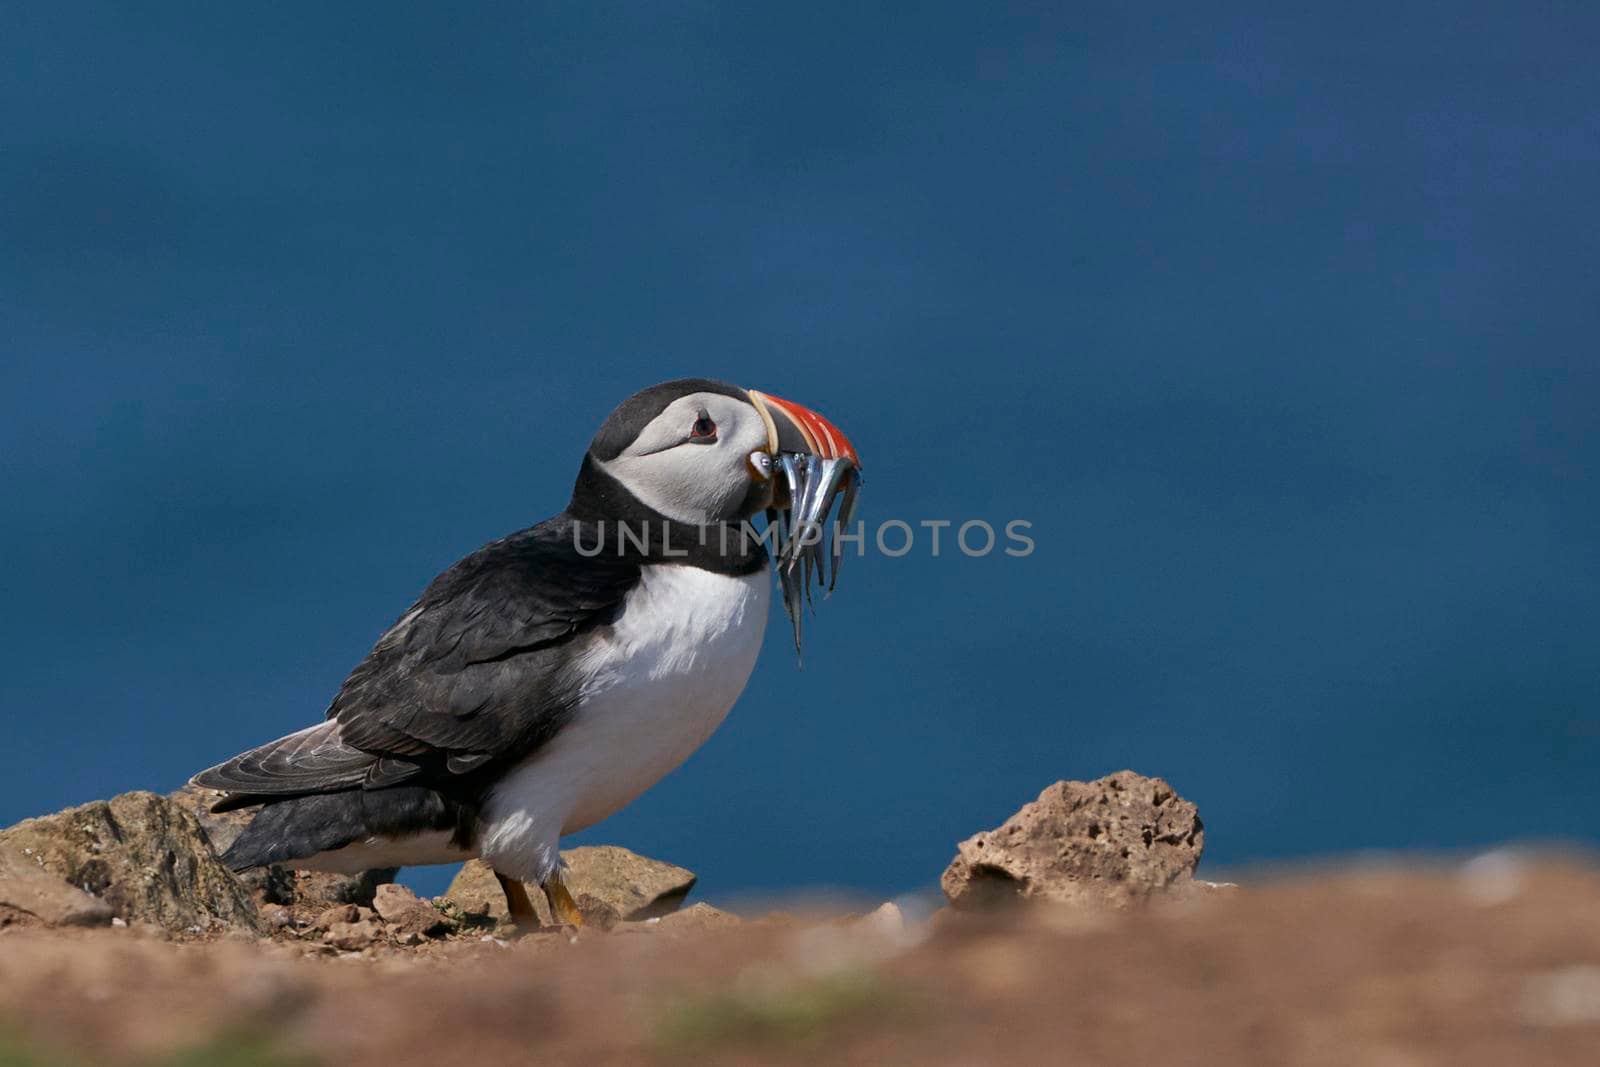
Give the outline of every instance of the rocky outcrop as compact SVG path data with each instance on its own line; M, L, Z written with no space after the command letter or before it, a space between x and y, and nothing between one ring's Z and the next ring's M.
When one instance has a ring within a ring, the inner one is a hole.
M659 917L677 911L696 882L696 876L686 869L642 856L617 846L586 846L564 851L562 855L568 866L567 879L569 886L577 893L590 896L611 906L625 922Z
M108 923L114 914L108 904L45 870L35 857L11 846L0 845L0 927L13 923L94 926Z
M223 792L190 784L167 795L167 799L179 805L195 816L213 849L220 857L251 821L257 808L237 809L220 813L211 812L211 807L229 795Z
M7 846L50 874L104 901L114 915L130 923L145 922L181 935L229 929L261 930L257 907L239 881L216 857L196 817L181 805L149 792L134 792L29 820L0 831L0 845Z
M375 869L352 874L295 870L275 866L242 871L238 876L259 905L280 905L292 907L297 914L306 915L340 904L371 906L377 886L392 882L398 872L397 868ZM228 794L190 784L168 795L196 817L215 852L220 856L251 821L258 809L252 808L215 813L210 809Z
M1023 901L1048 901L1123 908L1158 895L1187 892L1193 885L1193 872L1203 850L1203 827L1195 805L1178 796L1164 780L1122 771L1092 782L1062 781L1051 786L994 830L982 832L960 843L957 855L944 873L940 884L954 908L985 911Z
M696 881L696 875L686 869L645 857L618 846L584 846L561 852L568 866L566 882L588 924L606 930L620 921L638 921L665 916L677 911ZM509 905L491 867L479 859L467 862L446 891L445 899L460 909L467 921L497 926L509 922ZM528 895L541 925L553 925L544 894L536 887L530 887Z

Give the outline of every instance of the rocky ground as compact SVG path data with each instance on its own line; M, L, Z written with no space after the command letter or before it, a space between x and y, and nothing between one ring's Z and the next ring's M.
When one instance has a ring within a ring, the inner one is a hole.
M963 841L941 883L948 902L930 915L891 904L860 915L736 915L688 901L693 874L616 848L584 849L567 854L587 927L514 931L493 874L472 864L438 901L421 901L377 871L356 879L273 870L234 880L214 859L237 821L208 815L205 796L130 794L0 831L0 1067L88 1064L284 1065L521 1062L1344 1064L1600 1063L1600 870L1584 858L1492 852L1461 865L1327 867L1221 887L1192 878L1205 839L1197 811L1162 782L1125 772L1091 783L1057 783L1001 826Z

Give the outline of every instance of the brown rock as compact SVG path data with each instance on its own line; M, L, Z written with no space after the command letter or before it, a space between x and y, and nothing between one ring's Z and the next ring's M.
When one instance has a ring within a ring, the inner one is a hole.
M387 883L377 887L374 895L373 910L388 923L397 922L418 905L427 906L409 888L393 883Z
M349 924L357 922L359 917L357 906L350 904L332 906L319 914L311 923L314 929L327 930L339 924Z
M609 931L623 921L621 914L608 902L588 893L579 893L574 899L586 928L604 931Z
M357 951L383 941L386 934L385 927L369 918L356 922L341 922L333 924L324 934L324 941L336 948L349 951Z
M397 938L409 942L413 934L418 939L443 932L449 924L444 916L431 904L420 899L406 887L391 883L378 886L374 899L374 908Z
M114 914L109 905L44 869L36 858L10 846L0 845L0 917L10 909L51 925L76 925L95 926L108 924ZM0 925L5 925L4 917L0 918Z
M662 916L678 910L696 882L696 876L686 869L639 855L627 849L615 846L587 846L564 851L561 855L568 865L567 884L576 893L590 896L611 906L623 920L633 921Z
M37 862L45 870L104 900L117 916L129 922L144 921L178 934L230 928L261 931L256 906L236 877L217 860L195 816L180 805L150 792L134 792L29 820L0 831L0 840Z
M940 883L952 905L963 910L986 910L1024 900L1035 900L1125 907L1156 895L1187 891L1203 848L1203 828L1195 805L1177 796L1166 782L1124 770L1093 782L1062 781L1051 786L997 828L963 841Z

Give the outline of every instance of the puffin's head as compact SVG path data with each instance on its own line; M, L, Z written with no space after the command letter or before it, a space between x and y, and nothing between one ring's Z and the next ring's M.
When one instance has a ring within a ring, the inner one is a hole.
M844 471L859 469L859 456L844 434L821 415L790 401L708 379L678 379L647 388L624 400L606 419L589 447L589 460L643 505L668 519L696 525L743 520L769 508L789 508L793 496L790 479L785 477L784 456L832 461Z
M860 458L855 448L835 425L806 407L771 395L707 379L679 379L645 389L628 398L608 416L589 447L569 511L579 518L629 522L654 515L696 526L741 522L764 510L774 539L775 564L798 652L801 642L801 595L809 600L813 579L831 592L842 561L842 546L836 534L830 540L827 519L839 498L839 524L849 526L860 482Z

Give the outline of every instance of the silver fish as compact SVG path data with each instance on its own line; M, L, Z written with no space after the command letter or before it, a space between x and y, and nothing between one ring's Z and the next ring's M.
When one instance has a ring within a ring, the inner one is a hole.
M788 494L788 507L768 509L768 524L776 527L774 563L782 592L784 607L791 623L798 658L802 651L802 598L814 613L812 585L823 588L825 599L835 588L843 554L837 535L853 518L861 482L860 470L849 457L829 458L786 451L778 455L776 465ZM842 500L837 520L828 522L836 500Z

